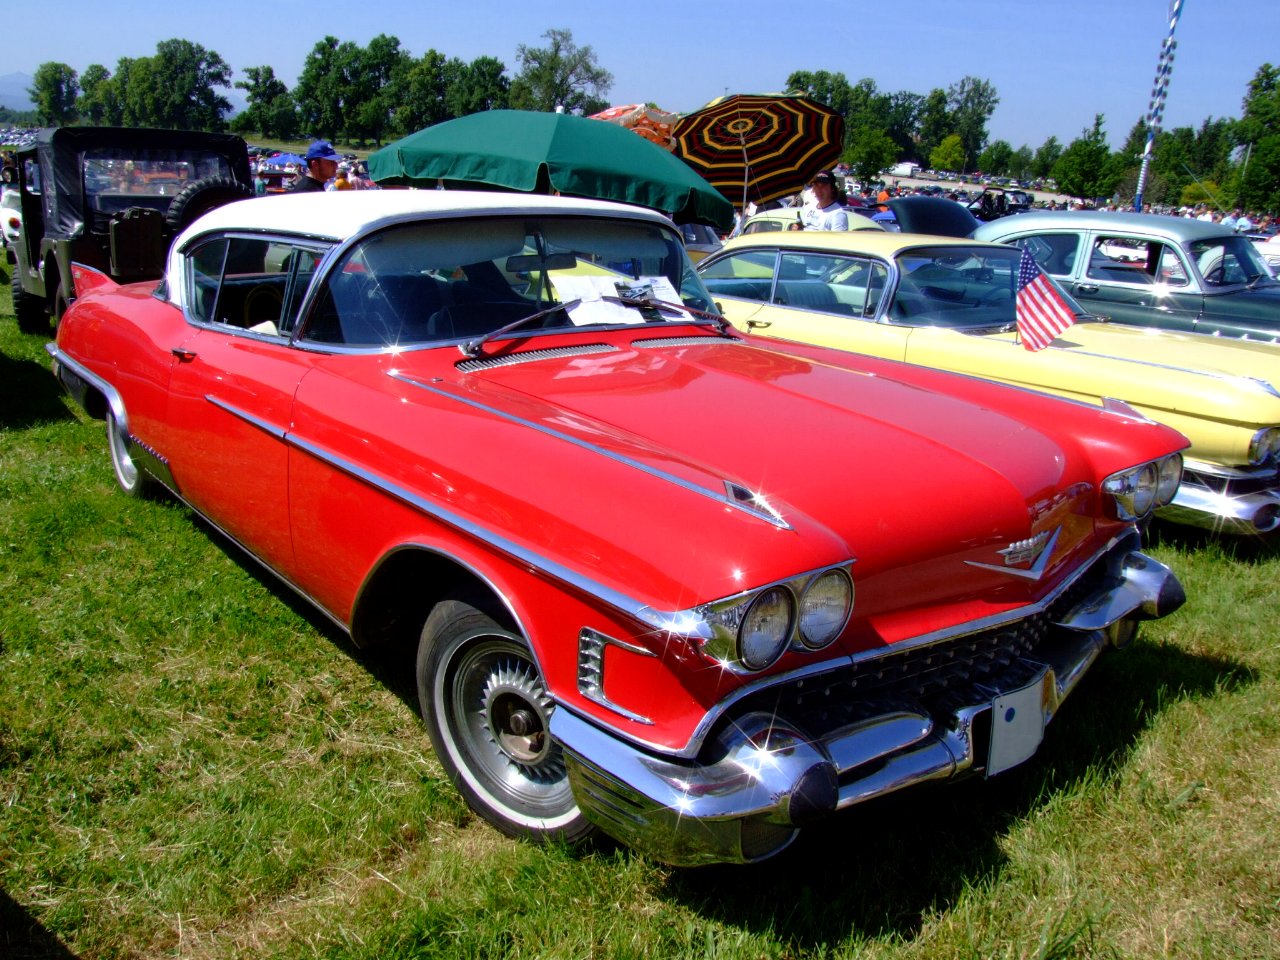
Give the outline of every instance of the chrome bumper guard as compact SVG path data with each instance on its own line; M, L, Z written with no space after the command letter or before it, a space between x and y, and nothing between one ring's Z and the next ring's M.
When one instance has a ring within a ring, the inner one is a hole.
M561 706L552 714L551 731L563 747L574 795L584 815L606 832L666 863L689 866L721 862L744 863L764 859L787 847L801 828L836 810L917 784L980 772L992 775L1026 760L1037 750L1045 726L1107 645L1121 645L1131 638L1133 621L1161 617L1176 610L1185 599L1179 582L1167 567L1137 551L1111 558L1104 584L1055 621L1052 635L1029 657L1016 658L1001 674L957 692L969 699L940 710L905 702L813 737L781 716L755 711L736 717L703 752L704 762L681 762L647 752Z

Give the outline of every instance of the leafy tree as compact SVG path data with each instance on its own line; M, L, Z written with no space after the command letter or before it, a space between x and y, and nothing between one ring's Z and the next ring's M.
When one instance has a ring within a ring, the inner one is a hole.
M121 121L122 108L118 88L110 72L101 64L90 64L80 77L81 94L77 100L77 109L80 117L92 125L118 125Z
M605 97L613 84L613 75L598 65L595 54L590 46L576 47L569 29L551 29L542 35L548 42L548 47L536 48L521 44L516 48L521 70L512 83L510 93L511 105L519 109L550 111L561 105L568 112L596 113L610 105Z
M987 138L986 125L999 102L999 98L993 85L987 80L967 76L947 89L947 104L950 111L952 132L957 133L961 138L966 156L977 157L985 145Z
M943 139L937 147L930 154L930 167L935 170L959 172L965 168L966 158L962 138L957 134L951 134Z
M131 72L144 81L144 88L134 91L132 75L129 84L119 82L120 70L115 73L125 102L125 114L135 116L134 125L190 130L223 131L227 125L225 117L231 110L231 103L214 88L230 88L231 69L218 54L190 41L179 39L159 41L154 56L135 62ZM144 62L145 70L137 68Z
M412 133L456 116L451 110L447 98L452 85L465 69L460 60L448 58L443 54L433 49L408 65L401 81L401 94L394 115L395 126L403 133Z
M1024 145L1012 153L1009 164L1009 175L1020 180L1031 179L1034 162L1033 154L1029 146Z
M1242 105L1243 115L1237 126L1237 135L1245 150L1238 190L1238 202L1246 208L1256 210L1280 211L1280 70L1268 63L1261 66L1248 86Z
M954 130L948 109L946 92L939 88L935 88L924 97L918 112L918 151L922 158L931 157L933 153ZM933 169L950 169L937 167L930 158L929 166Z
M509 102L511 81L505 76L506 67L501 61L489 56L482 56L458 70L447 87L446 99L451 116L459 117L486 110L505 108Z
M904 91L899 92L886 96L882 119L886 133L898 147L897 159L914 159L920 162L926 158L920 154L916 139L916 132L925 100L924 96Z
M998 176L1009 176L1013 155L1013 150L1010 144L1003 140L998 140L985 148L978 156L977 166L981 171Z
M875 179L881 171L893 164L899 155L898 146L886 131L868 126L857 129L845 141L850 145L845 148L842 158L849 166L854 176L863 181Z
M303 68L293 92L297 104L302 132L308 136L317 136L335 140L344 128L346 90L344 80L345 66L355 55L356 45L349 42L341 43L334 36L326 36L317 43L305 59Z
M233 119L231 125L234 130L241 133L257 132L268 138L283 140L293 139L299 134L296 107L285 83L277 78L271 65L244 68L247 80L237 81L233 86L246 91L248 107Z
M1094 198L1110 196L1117 185L1122 172L1112 161L1103 129L1103 115L1097 114L1092 129L1087 129L1065 149L1053 167L1052 176L1061 192L1084 198Z
M1050 176L1053 168L1063 153L1063 148L1055 136L1049 136L1035 152L1032 167L1032 174L1038 178L1046 178Z
M345 104L347 109L346 136L360 141L371 140L379 146L392 126L392 117L410 60L408 54L400 49L400 40L381 33L372 39L366 48L355 47L345 65Z
M55 62L44 62L35 70L32 87L28 88L28 93L34 103L38 122L42 125L57 126L69 124L77 118L76 101L80 89L76 71L66 64Z

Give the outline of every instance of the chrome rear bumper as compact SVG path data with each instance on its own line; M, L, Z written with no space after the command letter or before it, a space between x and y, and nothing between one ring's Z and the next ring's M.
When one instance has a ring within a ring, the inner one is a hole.
M1054 622L1050 637L1036 647L1034 655L1015 658L1000 671L949 695L946 709L914 702L881 703L856 721L822 731L806 730L785 715L752 710L735 717L703 751L701 762L688 762L649 753L562 707L552 715L552 733L563 746L574 794L584 814L606 832L664 862L680 865L757 861L777 853L792 841L800 828L836 810L917 784L981 772L993 774L1033 756L1046 725L1107 645L1121 645L1132 636L1132 622L1170 614L1185 600L1179 582L1168 568L1135 550L1118 559L1105 584Z

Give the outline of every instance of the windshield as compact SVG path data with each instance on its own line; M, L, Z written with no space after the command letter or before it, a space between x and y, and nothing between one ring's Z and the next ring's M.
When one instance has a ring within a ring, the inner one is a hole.
M895 260L901 275L887 315L890 322L916 326L943 326L957 328L1004 326L1015 324L1016 284L1020 253L1017 248L967 247L919 247L900 253ZM1059 287L1060 294L1078 316L1085 312Z
M1200 274L1206 287L1211 288L1261 282L1271 283L1271 273L1252 242L1246 236L1229 236L1192 242L1188 247L1191 260Z
M670 228L639 221L547 217L420 221L387 229L358 242L333 266L302 337L308 341L361 346L416 346L482 338L510 327L524 337L541 329L689 321L696 317L684 311L634 305L646 300L704 311L712 309L710 298L690 263L679 236Z

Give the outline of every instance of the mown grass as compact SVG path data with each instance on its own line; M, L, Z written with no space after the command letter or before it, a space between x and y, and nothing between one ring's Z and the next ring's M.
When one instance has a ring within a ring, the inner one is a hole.
M799 958L1253 958L1280 955L1280 668L1276 624L1280 551L1268 544L1234 544L1158 528L1155 553L1178 570L1192 598L1183 612L1150 627L1131 649L1102 661L1053 726L1037 758L999 778L901 794L837 817L764 867L675 871L606 844L578 851L514 843L473 819L448 785L429 748L402 665L370 661L178 504L130 501L115 491L100 424L76 413L50 376L42 339L17 333L4 287L0 307L0 957L170 958L634 957Z

